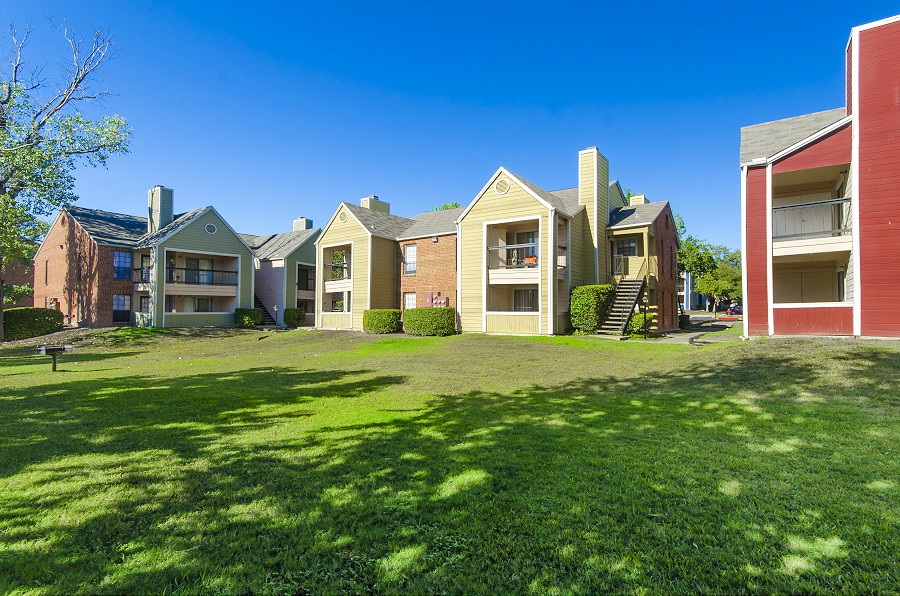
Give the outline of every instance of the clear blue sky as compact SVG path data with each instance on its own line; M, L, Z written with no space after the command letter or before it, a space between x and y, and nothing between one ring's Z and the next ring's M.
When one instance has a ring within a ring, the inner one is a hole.
M394 214L412 215L449 201L469 202L500 164L550 191L576 185L578 150L595 145L610 160L612 177L653 200L667 200L686 220L690 232L718 244L739 247L739 127L746 125L841 106L844 102L844 50L851 27L897 13L892 2L824 2L763 4L642 2L601 3L521 2L304 3L96 2L76 2L6 2L0 6L0 22L35 27L29 58L53 71L67 49L45 18L63 19L87 35L94 27L107 27L116 38L119 58L102 71L103 82L114 94L106 109L126 117L134 132L131 154L111 160L108 170L78 170L79 205L144 215L147 189L158 183L175 189L176 212L212 203L238 231L261 234L290 230L292 218L304 214L323 226L340 200L355 201L372 193L391 203Z

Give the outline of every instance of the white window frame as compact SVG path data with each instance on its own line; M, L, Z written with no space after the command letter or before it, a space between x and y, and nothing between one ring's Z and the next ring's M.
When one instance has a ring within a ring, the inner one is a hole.
M416 297L417 297L415 292L403 292L403 300L404 310L411 308L416 308ZM411 299L412 303L411 307L407 302Z
M404 275L415 275L417 271L417 243L404 245ZM412 252L412 259L410 259L410 252Z

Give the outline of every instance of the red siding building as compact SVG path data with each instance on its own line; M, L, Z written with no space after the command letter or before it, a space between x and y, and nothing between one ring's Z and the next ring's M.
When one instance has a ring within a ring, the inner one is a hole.
M877 337L900 337L900 317L895 306L900 302L900 63L900 16L853 28L845 54L847 86L846 107L745 127L741 131L742 241L746 333L750 336L773 335L847 335Z

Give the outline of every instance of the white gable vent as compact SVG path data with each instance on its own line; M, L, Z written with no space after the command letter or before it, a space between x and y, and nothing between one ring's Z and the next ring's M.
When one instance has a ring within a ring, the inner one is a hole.
M205 225L205 231L210 234L214 234L217 232L217 228L214 224L210 223L209 223Z
M346 211L341 211L338 216L338 220L341 222L346 222L348 217Z
M509 180L505 178L501 178L496 181L494 185L494 191L498 194L505 194L510 189L510 184Z

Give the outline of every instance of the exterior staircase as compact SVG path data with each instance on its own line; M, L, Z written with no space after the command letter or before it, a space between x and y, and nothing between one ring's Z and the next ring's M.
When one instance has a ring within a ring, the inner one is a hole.
M275 326L277 325L275 320L271 314L258 297L254 294L254 307L262 310L261 326Z
M645 277L634 279L623 279L617 284L611 304L600 326L598 333L614 335L623 335L626 327L644 290L645 284Z

